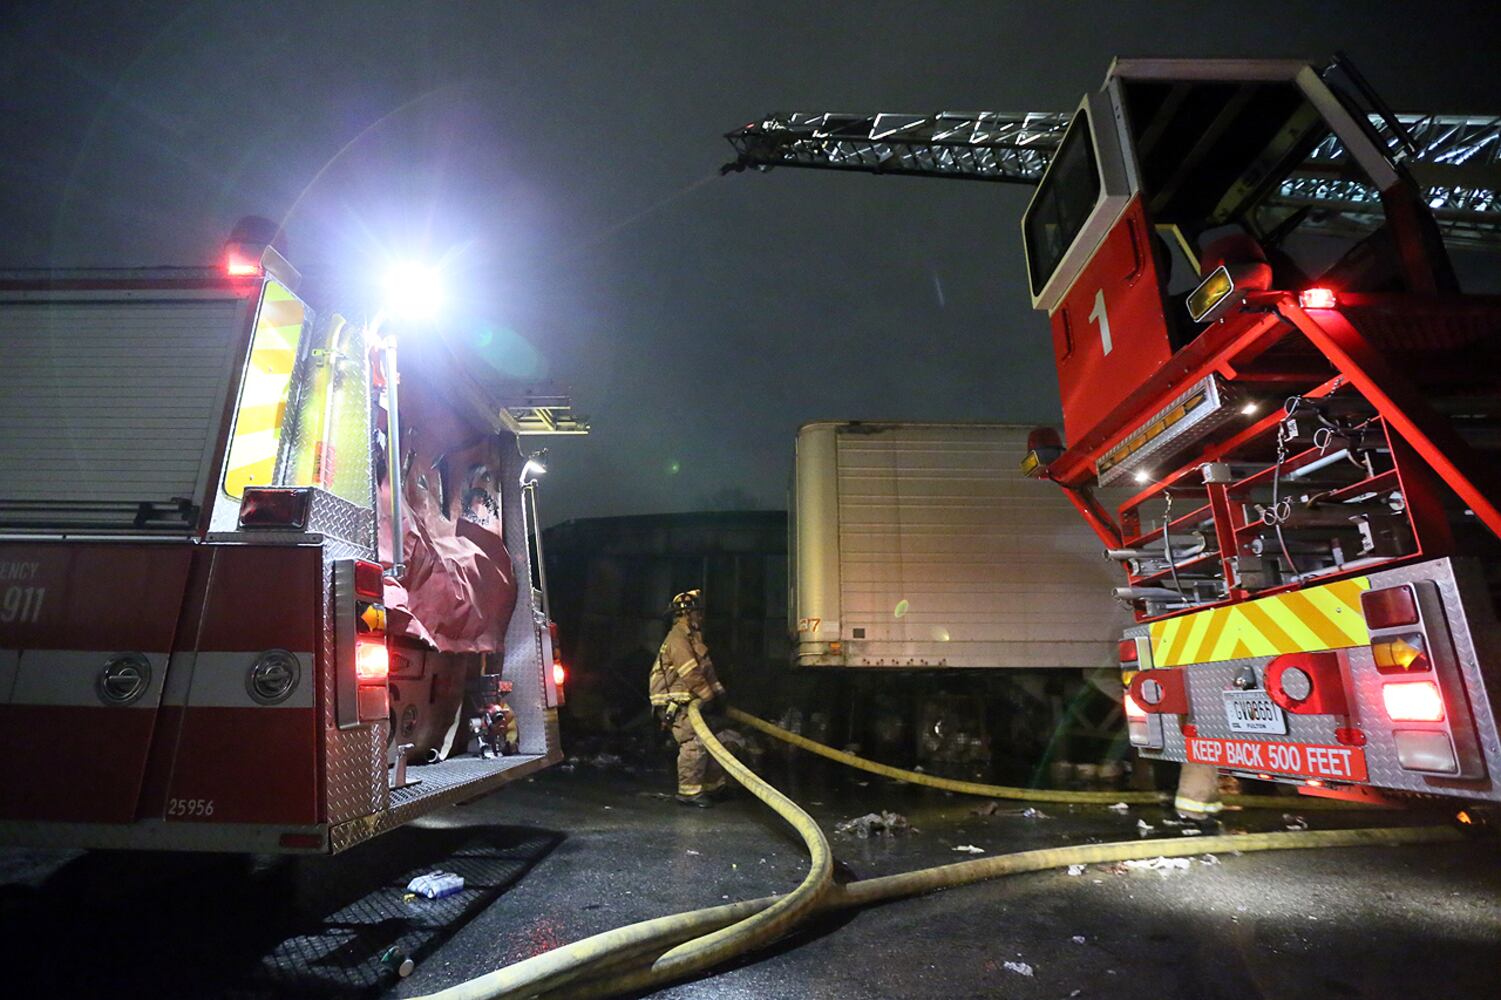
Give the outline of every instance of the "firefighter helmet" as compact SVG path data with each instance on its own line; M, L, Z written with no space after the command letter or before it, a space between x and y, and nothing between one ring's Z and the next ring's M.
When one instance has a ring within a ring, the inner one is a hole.
M695 611L703 611L703 605L701 590L695 589L674 595L671 604L671 610L674 616L683 615Z

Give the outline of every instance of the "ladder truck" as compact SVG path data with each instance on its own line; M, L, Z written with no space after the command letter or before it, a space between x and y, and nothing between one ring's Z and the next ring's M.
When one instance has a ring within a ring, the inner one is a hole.
M1392 113L1344 56L1330 61L1119 59L1072 113L774 114L727 134L738 155L725 171L793 167L1024 184L1035 188L1020 225L1033 307L1049 315L1064 427L1035 429L1022 471L1060 487L1125 575L1115 593L1135 619L1118 642L1129 741L1145 758L1216 766L1222 773L1289 784L1306 794L1373 800L1422 794L1493 803L1501 798L1501 630L1496 622L1501 583L1501 381L1501 297L1462 292L1450 251L1501 248L1501 118ZM1097 498L1098 488L1126 487L1130 497L1112 509Z
M314 308L299 294L300 276L273 245L265 224L238 226L220 262L196 267L0 272L0 761L0 844L271 853L337 853L447 804L478 796L561 759L556 720L564 679L547 618L535 522L536 435L585 433L566 395L474 377L482 367L439 333L403 335L399 376L390 335L404 324L358 321Z

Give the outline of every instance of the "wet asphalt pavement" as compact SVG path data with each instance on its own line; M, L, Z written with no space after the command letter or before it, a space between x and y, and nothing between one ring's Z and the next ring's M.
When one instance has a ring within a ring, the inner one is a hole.
M445 810L337 858L288 860L0 850L0 917L10 955L6 992L15 996L274 996L417 996L597 932L662 914L792 889L807 870L800 842L766 808L744 796L703 812L673 803L665 757L642 769L587 764L557 768L470 804ZM1322 997L1494 996L1501 965L1501 845L1491 841L1449 845L1221 855L1170 871L1090 869L1022 875L831 917L717 975L668 988L654 995L681 998L1043 997L1238 998ZM805 758L767 760L763 770L831 831L839 820L882 808L904 814L919 831L890 838L831 837L843 879L864 878L966 859L952 848L971 843L990 855L1029 848L1135 838L1140 820L1171 836L1161 809L1139 807L1122 816L1099 808L1042 806L1046 818L1027 817L1007 802L993 815L976 815L977 801L899 785ZM400 901L400 885L412 872L442 867L468 870L473 893L444 907ZM412 977L395 983L376 956L393 942L418 958ZM1282 829L1280 811L1231 814L1230 829ZM1307 813L1313 828L1355 825L1350 816ZM1421 823L1422 816L1380 814L1368 822Z

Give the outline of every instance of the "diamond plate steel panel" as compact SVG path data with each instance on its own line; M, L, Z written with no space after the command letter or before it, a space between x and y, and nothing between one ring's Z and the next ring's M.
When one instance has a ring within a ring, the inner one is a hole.
M457 758L438 764L409 768L408 777L420 777L423 783L393 792L391 808L335 826L330 831L331 850L336 853L440 808L485 794L504 784L527 776L556 761L557 757L522 755L485 760L478 758Z
M369 547L346 542L341 544L330 538L324 544L322 620L319 661L322 666L322 682L319 693L324 737L324 797L327 822L336 824L384 810L388 803L386 748L389 723L384 721L347 730L338 729L336 717L336 675L329 665L335 662L335 634L332 599L334 563L341 559L374 557Z
M1353 699L1351 724L1363 730L1367 738L1365 753L1369 785L1416 794L1438 794L1482 800L1501 800L1494 778L1501 773L1501 738L1497 734L1495 698L1501 691L1501 635L1477 567L1442 559L1369 575L1372 589L1430 580L1436 586L1454 646L1459 676L1463 679L1487 779L1477 782L1465 782L1402 769L1382 702L1381 680L1368 645L1343 649L1348 690ZM1184 670L1191 704L1211 707L1190 717L1201 737L1224 739L1257 739L1255 735L1232 732L1221 708L1221 692L1233 687L1234 674L1245 665L1254 669L1260 683L1266 665L1276 657L1265 656L1187 666ZM1288 735L1266 737L1279 742L1337 744L1334 729L1342 723L1334 716L1309 716L1287 713ZM1185 762L1187 745L1179 724L1186 720L1176 715L1163 715L1165 743L1163 751L1138 751L1145 758ZM1126 630L1128 638L1145 633L1141 627ZM1301 783L1301 778L1285 778L1286 783Z
M314 488L310 491L312 501L307 530L347 543L360 551L354 558L371 559L374 549L375 514L373 509L355 504L322 489Z
M545 719L545 682L541 630L547 626L534 599L528 541L519 482L525 459L516 447L502 445L500 481L504 541L511 555L517 585L517 599L506 633L502 673L514 686L509 703L517 715L520 749L523 754L551 755L559 752L555 726L547 726Z

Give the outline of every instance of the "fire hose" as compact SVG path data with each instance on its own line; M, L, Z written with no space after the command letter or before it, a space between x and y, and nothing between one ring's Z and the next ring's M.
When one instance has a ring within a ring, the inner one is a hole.
M725 714L731 719L801 749L860 770L912 784L973 796L1026 801L1068 804L1163 804L1171 797L1158 792L1086 791L1056 790L1003 786L944 778L880 764L807 738L737 709L728 707ZM1291 804L1288 800L1267 796L1231 795L1223 798L1224 804L1246 808L1288 808ZM1295 801L1298 810L1339 810L1364 807L1358 803L1302 796Z
M774 810L801 835L810 853L809 872L794 892L663 916L597 934L430 995L428 1000L480 1000L484 998L570 998L601 997L646 990L708 970L732 957L762 948L815 915L951 888L1002 876L1082 864L1197 855L1219 851L1247 852L1337 847L1380 846L1457 841L1462 835L1450 826L1376 828L1219 835L1082 845L1018 852L838 885L832 882L831 855L826 836L806 812L750 770L724 748L703 719L698 702L689 705L690 722L712 756L750 792ZM1036 796L1105 794L1111 802L1122 798L1108 793L1054 792L957 782L875 764L804 738L732 708L728 716L787 742L873 773L966 794L992 795L967 789L997 789L1009 793L997 797L1066 802L1097 802L1101 799L1056 799ZM1154 794L1125 801L1160 802Z

